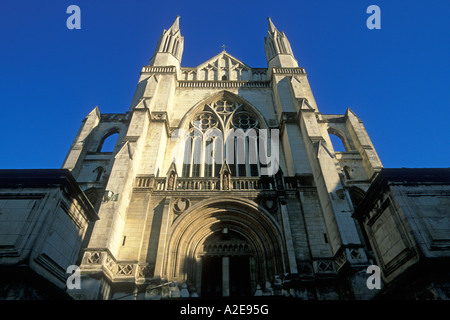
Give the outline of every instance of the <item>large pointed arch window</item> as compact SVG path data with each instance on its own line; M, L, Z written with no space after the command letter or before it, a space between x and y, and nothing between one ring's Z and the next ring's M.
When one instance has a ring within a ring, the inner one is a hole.
M189 129L189 133L185 143L182 176L187 177L208 177L217 176L220 169L219 165L211 160L215 157L219 157L218 153L221 149L222 141L216 138L222 132L219 128L219 120L215 112L209 111L205 108L202 112L198 113L190 122ZM213 136L215 132L217 136Z
M259 160L259 130L261 126L261 122L258 117L249 106L225 97L221 97L213 102L205 104L202 109L198 110L189 122L188 134L185 140L182 173L182 177L218 177L223 164L226 163L230 169L232 176L248 177L261 175L261 164Z
M258 145L259 123L252 113L242 108L234 114L232 118L230 134L228 137L229 142L231 137L235 141L229 145L234 147L234 156L227 152L227 163L228 161L233 175L245 177L246 176L259 176L260 167L259 169Z

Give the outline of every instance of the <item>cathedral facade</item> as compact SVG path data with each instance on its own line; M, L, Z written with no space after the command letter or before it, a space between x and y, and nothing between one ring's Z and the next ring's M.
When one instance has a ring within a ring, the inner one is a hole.
M214 57L196 67L181 67L184 40L177 17L173 25L162 33L149 64L143 67L130 108L122 114L104 114L96 108L84 119L64 162L63 169L69 169L100 217L88 232L79 259L82 287L69 293L76 299L115 299L125 296L141 299L189 297L228 297L282 295L306 299L367 299L375 294L366 287L367 266L375 263L361 224L352 217L355 206L370 185L371 178L382 169L382 165L362 122L352 110L347 109L344 114L322 114L316 103L304 68L299 65L284 32L280 32L269 18L265 40L266 68L250 67L224 50ZM117 138L114 149L105 152L102 146L113 137ZM341 140L345 150L333 146L331 136Z

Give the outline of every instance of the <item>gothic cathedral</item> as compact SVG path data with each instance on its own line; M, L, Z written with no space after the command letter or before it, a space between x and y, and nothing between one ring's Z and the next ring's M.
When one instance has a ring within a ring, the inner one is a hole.
M79 257L83 287L72 294L78 299L113 299L132 294L138 299L157 299L185 297L230 297L279 295L308 299L354 299L369 298L371 291L365 290L366 268L373 263L373 255L362 227L352 216L356 205L370 185L371 178L382 169L382 165L362 122L352 110L347 109L345 114L322 114L318 109L304 68L299 66L285 33L277 29L269 17L265 40L266 68L252 68L224 50L196 67L181 67L184 40L177 17L173 25L162 33L149 64L142 67L138 84L129 110L121 114L105 114L94 108L83 121L63 165L70 171L98 213L99 218L89 231ZM105 151L104 144L115 137L114 149ZM341 141L344 149L337 148L334 138Z

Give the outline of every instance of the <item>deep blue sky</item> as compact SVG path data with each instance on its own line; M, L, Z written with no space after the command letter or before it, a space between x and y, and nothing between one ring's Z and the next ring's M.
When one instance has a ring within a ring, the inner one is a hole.
M52 0L44 1L0 0L0 94L2 150L0 160L0 168L60 168L83 118L97 105L103 113L123 113L128 110L142 66L148 64L160 34L172 24L176 16L180 14L180 25L185 42L182 66L196 66L219 53L224 43L229 53L252 67L265 67L264 38L267 32L267 17L271 17L277 28L286 33L299 64L306 69L320 111L325 114L343 114L349 106L362 120L385 167L449 167L450 73L450 0L387 1L383 0L320 0L268 1L264 0L190 1L150 1L138 0L118 1ZM67 6L75 4L81 8L81 30L70 30L66 28ZM367 6L375 4L381 8L381 30L370 30L366 28Z

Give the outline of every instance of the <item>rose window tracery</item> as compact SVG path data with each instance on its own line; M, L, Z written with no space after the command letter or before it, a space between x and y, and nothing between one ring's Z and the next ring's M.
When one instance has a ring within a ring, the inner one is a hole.
M220 100L213 104L213 108L217 113L221 115L226 116L230 115L238 106L237 104L226 100Z
M218 121L216 117L213 113L209 112L203 112L199 114L191 121L191 126L197 129L199 129L203 131L203 132L209 129L218 127Z
M258 122L250 113L243 111L244 112L239 112L234 115L233 117L232 124L234 128L246 130L247 129L257 128L258 126Z

